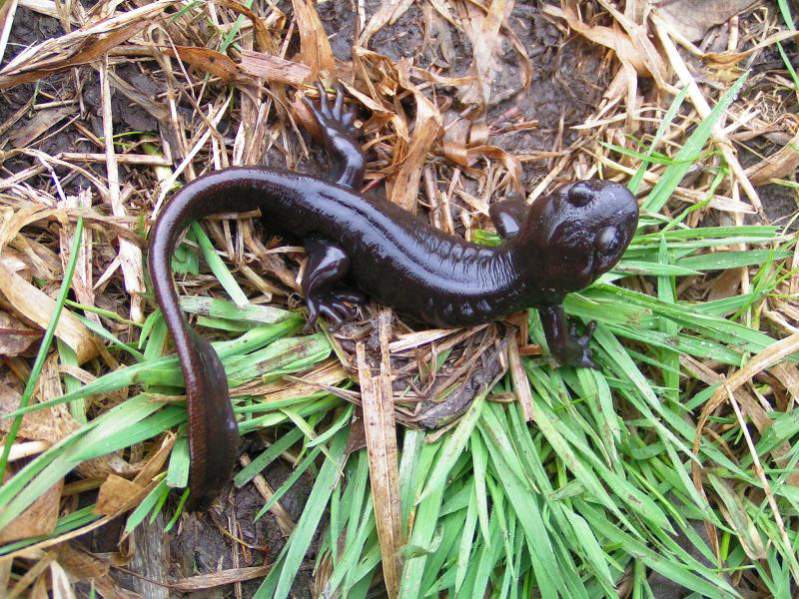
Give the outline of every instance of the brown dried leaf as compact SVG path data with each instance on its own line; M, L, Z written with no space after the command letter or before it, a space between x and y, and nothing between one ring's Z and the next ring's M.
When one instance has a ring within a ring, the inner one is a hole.
M694 454L698 453L703 431L711 414L734 393L742 386L753 379L759 372L771 368L780 363L789 356L799 351L799 333L795 333L773 344L751 358L746 364L727 379L704 405L700 414L697 425L693 448ZM697 481L701 481L701 475L697 466L693 464L692 473L698 488L702 487Z
M59 260L59 256L53 252L51 248L41 243L31 236L25 235L18 235L10 244L21 252L19 254L26 263L27 270L32 276L51 283L55 283L60 282L61 264ZM8 254L8 249L4 249L3 252ZM30 280L26 274L25 279Z
M183 46L175 46L174 49L178 58L194 67L219 78L226 82L241 81L242 75L238 65L228 56L217 51L205 47Z
M100 58L112 48L122 44L150 25L150 21L136 22L106 34L97 34L86 36L73 45L69 45L65 55L54 58L46 58L42 60L33 60L30 64L18 66L11 69L7 68L0 72L0 89L8 89L24 83L30 83L50 75L67 70L75 66L92 62Z
M19 437L30 440L45 441L51 444L55 444L79 428L79 424L75 421L69 413L66 405L60 404L45 410L36 411L24 416L19 432ZM35 396L41 400L51 399L60 395L60 380L57 386L53 378L58 376L57 365L57 356L53 354L46 363L36 389ZM0 383L0 415L5 415L19 408L20 395L16 390L4 383ZM8 419L1 419L0 424L0 432L7 432L12 421Z
M95 509L96 513L109 516L125 509L127 505L138 503L139 498L143 497L147 488L114 474L110 474L100 487L96 508Z
M663 2L657 9L659 13L673 28L690 41L697 41L703 38L706 32L711 28L727 21L734 16L748 9L758 3L758 0L673 0L669 2Z
M290 105L296 121L301 125L303 129L309 133L314 140L321 142L322 138L322 133L317 121L303 100L301 94L296 93Z
M290 398L303 397L334 386L349 378L349 374L340 364L337 360L331 360L326 362L320 367L300 377L285 377L273 382L263 383L257 379L247 384L236 387L230 391L232 397L251 395L259 396L261 402L267 403L283 401Z
M437 12L447 21L457 30L460 29L460 24L456 20L450 9L449 5L442 0L429 0L430 3Z
M773 179L779 179L788 177L796 173L799 163L799 132L798 132L788 143L779 150L746 170L746 174L753 185L763 185L770 182Z
M110 454L91 459L83 462L76 466L76 472L84 479L102 480L112 473L121 476L132 476L135 472L135 468L120 456L116 454Z
M444 76L439 73L435 72L415 66L410 69L416 77L438 85L457 87L465 86L474 82L474 76L468 75L457 77L450 77Z
M290 515L278 500L274 502L269 511L274 518L278 526L285 537L290 536L294 529L295 525ZM252 481L253 486L263 498L265 502L270 502L276 493L262 474L257 474ZM251 463L251 461L248 456L244 455L240 458L240 463L245 467Z
M21 119L29 113L35 102L35 95L32 94L27 102L21 105L13 114L9 115L6 119L0 126L0 136L5 134Z
M224 6L237 13L247 17L252 22L255 33L255 39L258 45L257 47L263 52L273 53L277 51L277 47L262 18L249 8L234 0L215 0L215 3ZM273 4L270 8L279 12L279 9Z
M104 526L124 512L135 506L146 494L150 492L159 484L159 480L149 481L140 495L131 496L128 502L120 508L117 512L100 518L91 523L74 530L67 532L53 538L50 538L25 548L8 554L4 557L11 559L23 555L29 556L33 553L49 547L55 546L75 538L79 537Z
M134 482L140 485L145 486L151 482L157 474L161 471L169 456L176 439L175 434L169 433L164 436L161 442L161 446L147 458L134 479Z
M410 212L415 213L417 208L417 198L424 160L440 131L439 114L423 103L419 105L412 140L399 170L390 183L391 188L389 194L390 200Z
M57 548L58 560L70 573L77 580L83 580L96 579L108 574L110 570L110 565L95 558L84 550L73 547L70 543L66 543Z
M497 146L489 145L480 145L480 146L469 148L468 152L472 162L479 157L489 158L493 160L499 160L503 165L507 171L512 183L517 191L522 192L522 187L521 182L522 166L520 160L514 155Z
M138 89L124 80L112 70L108 72L109 82L114 89L120 92L131 101L144 109L159 122L165 122L169 119L170 115L169 109L167 105L158 101L153 97L142 92ZM156 155L150 158L158 158Z
M23 353L40 337L40 333L25 326L22 322L3 311L0 311L0 356L9 357L15 357Z
M421 331L415 331L403 334L395 335L395 341L389 344L389 349L392 355L395 355L427 345L431 344L439 340L453 335L457 333L457 329L426 329Z
M470 155L468 147L463 143L451 140L445 139L442 144L442 153L448 160L457 165L464 168L469 168L475 159Z
M730 527L736 534L737 539L746 554L751 558L757 560L765 559L766 553L762 539L737 492L726 479L710 474L711 480L716 491L725 500L717 507Z
M148 455L144 463L131 464L117 454L113 454L102 456L83 462L76 467L76 471L84 478L101 480L106 479L110 474L129 478L134 476L133 481L140 485L145 485L151 482L162 469L176 438L173 434L166 434L163 439L159 448L152 455Z
M185 593L190 593L218 586L233 584L239 582L261 578L267 575L272 565L261 566L237 568L218 571L211 574L203 574L176 580L169 583L170 589Z
M391 123L397 135L403 140L407 140L408 136L407 126L405 120L399 116L396 112L386 109L382 104L358 90L353 86L344 81L338 83L344 87L348 94L357 100L373 114L369 122Z
M407 63L401 62L398 68L403 87L413 92L416 103L416 115L414 127L406 154L401 158L402 164L398 172L390 181L389 199L410 212L416 213L419 186L425 158L442 130L442 119L437 107L424 96L409 80L407 73Z
M441 367L430 387L424 391L414 409L414 413L410 420L413 424L430 430L437 429L436 436L441 434L456 422L468 409L478 395L491 389L505 373L507 366L505 358L506 350L495 325L485 325L466 329L460 334L437 346L436 354L440 355L448 347L453 347L460 337L464 351L455 361Z
M712 301L735 296L738 295L741 282L741 274L740 269L731 269L721 273L717 278L713 280L709 286L708 299Z
M253 77L262 78L271 83L278 83L299 86L311 80L312 73L310 67L304 64L284 59L279 56L247 50L242 50L239 66L242 72Z
M504 0L490 2L487 11L470 4L466 6L470 17L465 30L472 44L473 58L472 68L474 75L474 83L463 90L461 100L467 104L476 104L485 109L490 102L492 84L496 74L497 53L500 42L500 31L502 23L509 16L514 3Z
M6 559L4 560L0 560L0 594L5 593L7 594L10 588L12 560L10 559Z
M529 379L521 360L516 331L512 329L507 338L508 358L508 366L511 376L515 393L520 404L521 404L525 420L530 423L533 419L533 398Z
M34 12L57 19L59 16L59 8L56 4L55 0L22 0L21 4L26 8L32 12Z
M389 597L396 597L399 589L399 550L403 543L401 535L401 514L396 434L393 395L391 387L390 373L382 363L380 376L373 377L366 361L364 344L359 342L356 347L359 380L363 413L363 421L369 464L372 497L375 511L375 518L381 553L384 579ZM381 330L382 345L385 349L383 363L388 361L388 336ZM388 311L380 315L381 321L390 319Z
M628 17L607 0L599 0L600 4L608 10L613 17L623 28L633 46L642 58L647 72L656 82L661 89L670 89L665 77L668 70L663 58L651 40L646 25L639 24Z
M362 415L362 411L358 405L349 426L349 428L346 452L349 455L366 448L366 441Z
M50 534L55 528L58 519L60 498L63 485L63 478L41 495L21 514L8 525L0 531L0 544L5 544L16 540Z
M4 55L8 40L8 38L18 4L15 0L8 0L0 3L0 58Z
M34 203L28 203L13 212L9 218L4 218L0 230L0 248L5 254L5 248L11 241L15 239L21 230L25 227L40 220L48 219L54 216L63 216L63 213L59 210L42 206Z
M733 66L751 55L764 49L772 46L778 42L799 38L799 32L790 30L785 31L780 31L770 36L758 43L741 52L729 52L719 53L709 52L702 56L709 61L711 66L720 69Z
M55 301L39 289L8 269L4 263L0 262L0 290L11 305L27 318L46 330L55 307ZM80 364L98 355L94 336L68 309L64 307L55 331L56 336L68 345L76 352Z
M772 374L782 383L794 402L799 401L799 370L795 365L788 363L784 363L775 366L772 370ZM799 475L799 471L795 474Z
M95 306L95 293L93 287L92 257L93 253L93 230L88 226L83 231L74 274L71 283L77 301L85 305ZM75 232L75 226L69 223L60 227L59 234L60 255L63 271L66 271ZM64 201L60 201L59 205L69 209L91 208L91 193L88 189L80 192L78 196L68 196ZM99 315L90 312L87 317L99 324Z
M414 0L384 0L381 4L380 8L373 14L360 36L358 42L360 46L367 47L372 36L383 27L387 24L392 24L409 9Z
M471 166L481 158L500 161L508 172L511 182L516 190L521 191L521 179L522 169L521 162L518 157L497 146L484 144L474 146L470 146L460 142L449 140L445 140L442 144L442 153L446 158L459 166L474 176L479 176L479 172Z
M143 323L144 317L142 309L143 295L145 291L142 251L138 244L126 238L118 239L119 250L118 257L123 276L125 290L130 294L130 316L132 320ZM117 154L114 144L106 142L105 147L105 152L108 188L108 197L114 217L127 217L127 209L123 201L123 196L120 184ZM114 139L113 116L113 108L111 98L111 90L108 75L108 58L106 56L99 66L100 96L102 123L102 129L106 141Z
M74 108L71 106L61 106L37 111L32 118L19 127L14 128L9 137L12 147L17 148L25 148L38 137L47 131L62 119L74 113Z
M315 7L307 0L292 0L295 18L300 37L300 55L304 63L310 67L313 79L317 78L320 72L331 74L335 72L335 65L333 53L326 33L322 25Z
M554 6L547 5L542 9L542 13L565 20L572 29L589 40L613 50L621 62L632 65L638 74L651 75L647 69L646 58L635 46L626 34L618 30L604 26L591 26L581 21L576 13L569 8L564 9Z
M15 584L8 594L8 599L16 599L25 595L25 591L33 584L33 589L26 595L31 599L47 599L47 577L43 575L53 561L54 556L48 553L43 555L39 554L35 556L36 563L26 571L24 575L15 579Z
M106 561L99 559L92 554L80 548L69 543L63 543L56 548L58 562L69 575L72 580L79 581L90 581L97 590L97 594L105 599L141 599L141 595L123 588L119 586L110 574L110 564Z
M50 574L50 579L49 584L45 583L45 577L40 578L34 588L31 599L44 599L49 596L48 590L52 592L53 597L59 599L74 599L75 595L72 584L67 573L59 563L54 560L49 564Z

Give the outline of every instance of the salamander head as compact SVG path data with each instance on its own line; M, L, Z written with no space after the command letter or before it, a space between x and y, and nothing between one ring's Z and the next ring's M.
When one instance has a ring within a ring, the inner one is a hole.
M587 180L565 185L533 203L519 238L524 256L533 266L537 284L564 294L584 288L613 267L619 260L629 244L637 227L638 207L634 196L620 184L598 180Z

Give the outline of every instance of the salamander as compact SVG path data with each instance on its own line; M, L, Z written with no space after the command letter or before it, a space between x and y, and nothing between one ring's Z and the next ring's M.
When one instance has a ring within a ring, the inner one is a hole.
M593 324L581 335L568 323L561 305L566 294L583 289L616 264L632 239L638 220L638 206L632 194L620 184L595 179L566 184L529 205L519 198L492 203L489 214L503 242L495 247L479 245L441 231L389 201L360 194L366 162L355 136L354 111L345 111L341 89L331 106L321 86L319 105L305 100L317 123L332 164L330 179L258 166L228 168L202 176L179 190L160 212L151 231L148 262L155 295L175 345L185 379L189 425L191 508L204 509L232 476L239 439L222 362L208 342L190 329L179 308L169 263L181 232L193 221L217 213L241 212L260 209L270 229L302 241L308 258L301 281L311 327L321 315L335 324L352 317L356 306L371 298L419 321L441 327L467 326L490 321L530 307L538 307L550 352L563 366L594 367L589 344Z

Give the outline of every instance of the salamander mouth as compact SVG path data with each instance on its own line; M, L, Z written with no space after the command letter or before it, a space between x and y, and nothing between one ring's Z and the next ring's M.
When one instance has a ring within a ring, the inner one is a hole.
M584 265L578 272L574 273L574 281L580 289L584 287L594 280L599 257L596 249L592 248L591 250L584 253L586 260Z
M608 262L606 258L599 249L594 249L592 253L592 278L596 279L603 274L612 268L609 264L606 268Z

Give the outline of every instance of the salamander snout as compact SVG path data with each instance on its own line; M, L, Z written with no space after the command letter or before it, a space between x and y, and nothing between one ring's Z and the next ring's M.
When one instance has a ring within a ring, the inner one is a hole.
M638 219L638 206L634 197L626 187L613 182L591 181L592 203L585 203L581 209L585 212L580 216L586 229L592 233L594 254L593 275L596 277L612 268L619 260L631 241L637 227ZM582 181L571 188L579 187Z

